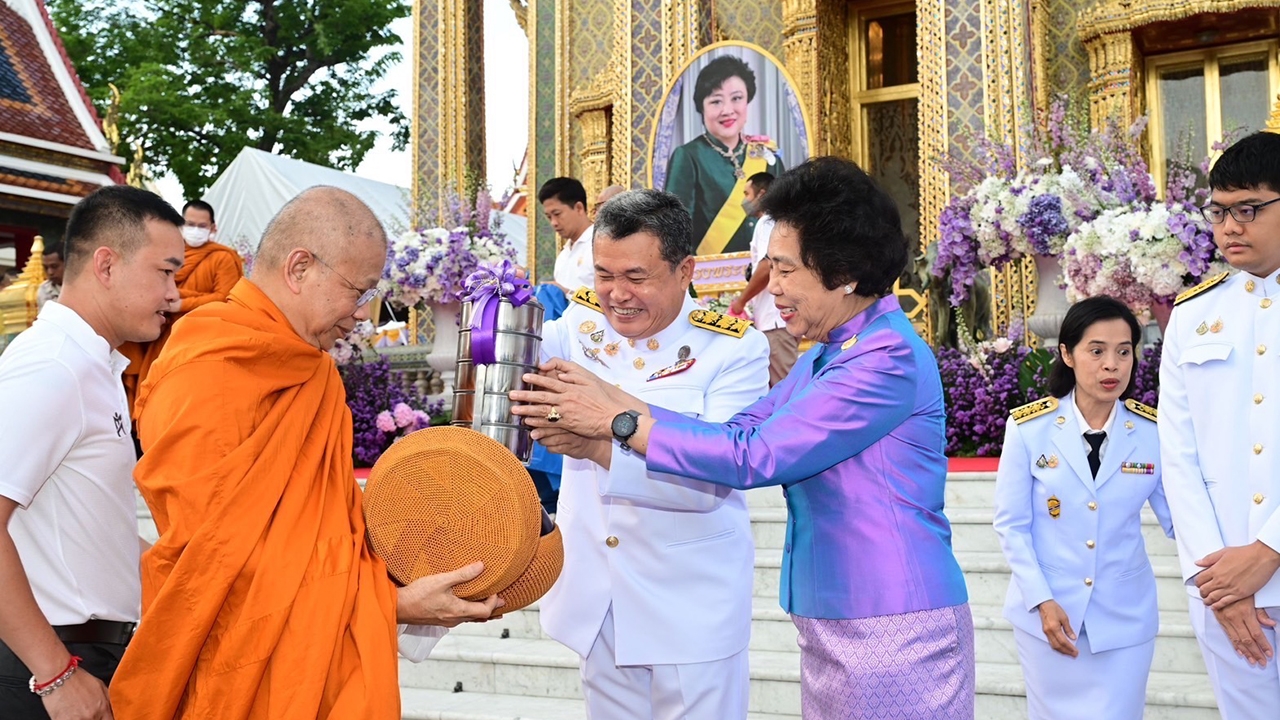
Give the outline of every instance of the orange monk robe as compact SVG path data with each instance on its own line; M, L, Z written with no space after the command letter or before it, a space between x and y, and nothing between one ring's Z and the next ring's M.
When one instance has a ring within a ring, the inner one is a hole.
M181 301L180 310L171 314L158 339L149 343L126 343L118 349L131 361L123 377L131 410L135 409L137 391L152 365L159 356L169 336L173 323L187 313L209 303L224 301L232 289L243 276L243 262L238 253L229 247L211 241L198 248L187 247L184 256L184 264L175 274L175 281L178 287Z
M359 489L353 476L351 418L341 380L330 355L300 340L280 310L249 280L239 282L226 303L213 303L184 317L138 394L138 422L144 453L134 477L154 516L161 537L142 559L143 613L139 628L109 689L116 720L400 719L396 623L396 591L383 562L367 549Z

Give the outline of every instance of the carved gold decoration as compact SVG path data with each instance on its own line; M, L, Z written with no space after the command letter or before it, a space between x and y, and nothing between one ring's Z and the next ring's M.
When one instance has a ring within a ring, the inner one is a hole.
M824 108L818 80L818 37L817 0L783 0L784 56L787 70L796 83L794 88L802 105L818 109ZM826 148L820 129L814 127L811 131L811 143L815 146L817 153L824 153Z
M1267 131L1275 133L1280 133L1280 95L1278 95L1276 104L1273 108L1267 123L1266 128Z
M624 1L614 8L613 46L608 64L595 75L587 85L577 88L569 95L567 103L568 114L576 119L582 138L581 156L582 180L589 198L594 198L607 186L614 183L629 186L631 182L626 178L629 154L626 143L630 142L629 132L624 134L619 120L620 108L629 107L629 95L626 68L629 64L630 48L625 29L629 24L630 10Z
M46 279L43 268L43 237L36 236L32 245L31 254L18 279L12 284L0 291L0 347L2 349L4 337L20 333L31 325L38 313L37 299L39 287Z
M669 86L678 75L680 70L699 49L704 43L699 33L700 21L703 10L701 0L670 0L664 4L662 12L663 74L663 83Z
M484 127L483 24L482 5L468 0L415 0L415 87L414 91L413 202L437 202L443 189L463 187L468 169L483 173L486 163ZM438 208L414 207L413 216L418 219L433 218Z
M1019 136L1023 128L1023 107L1030 96L1027 62L1027 32L1025 0L982 0L981 17L984 42L982 55L984 66L984 114L987 137L998 142L1011 144L1015 149L1021 145Z
M1030 32L1029 41L1031 45L1031 75L1036 108L1047 108L1050 101L1050 79L1049 75L1050 55L1053 50L1051 46L1050 17L1049 0L1030 0Z
M1099 0L1079 14L1078 31L1082 40L1086 42L1110 33L1127 32L1153 23L1175 21L1206 13L1223 14L1250 9L1280 7L1280 1L1276 0Z
M528 0L509 0L510 6L514 14L519 27L528 35L528 11L529 9Z
M631 84L633 55L631 51L632 21L632 10L630 0L615 0L614 23L614 59L616 66L616 85L612 88L616 99L612 109L612 122L611 183L629 187L633 185L631 176L632 114Z
M1017 149L1021 147L1026 124L1023 116L1026 99L1030 97L1030 69L1027 64L1028 14L1025 0L981 0L981 21L984 43L984 108L985 130L987 137ZM991 297L993 329L998 333L1003 332L1012 320L1029 316L1034 310L1037 282L1034 261L1028 258L991 271L993 292ZM1020 168L1026 161L1020 155L1014 155Z
M1108 120L1112 120L1122 127L1130 126L1135 116L1137 99L1133 90L1138 82L1137 75L1141 59L1131 33L1126 31L1111 33L1085 41L1086 49L1089 56L1091 73L1088 85L1091 127L1101 128Z
M1079 14L1078 31L1089 55L1091 77L1089 83L1091 124L1097 129L1111 117L1123 126L1130 124L1142 108L1142 57L1134 41L1133 31L1149 24L1175 21L1206 13L1224 14L1242 10L1280 7L1280 0L1101 0Z
M947 53L945 26L946 0L917 0L917 35L919 66L918 71L920 86L919 108L920 208L920 241L922 253L929 245L938 241L940 235L939 222L940 215L950 196L949 178L936 161L948 151L948 117L946 69ZM918 320L923 337L930 340L934 337L933 314L925 304L925 309Z

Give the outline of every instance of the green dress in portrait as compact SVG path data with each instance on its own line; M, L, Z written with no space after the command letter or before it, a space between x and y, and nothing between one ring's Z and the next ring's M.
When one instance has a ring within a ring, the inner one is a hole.
M756 138L739 143L732 155L743 170L743 178L735 176L735 163L729 159L727 146L704 133L674 150L667 169L665 190L676 195L691 213L693 234L699 255L749 251L755 219L745 215L740 206L745 179L757 172L766 171L776 176L784 172L783 164L770 147L772 143Z

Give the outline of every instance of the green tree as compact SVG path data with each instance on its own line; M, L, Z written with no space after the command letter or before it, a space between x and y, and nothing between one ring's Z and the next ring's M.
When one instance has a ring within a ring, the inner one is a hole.
M245 146L343 169L354 169L376 142L378 131L358 128L362 121L381 117L393 124L395 148L407 145L410 127L393 91L376 93L371 89L402 56L387 48L401 43L390 23L409 14L408 2L400 0L47 0L52 16L80 76L103 117L112 103L111 83L119 89L120 155L129 156L139 145L149 168L173 171L189 197L198 197Z

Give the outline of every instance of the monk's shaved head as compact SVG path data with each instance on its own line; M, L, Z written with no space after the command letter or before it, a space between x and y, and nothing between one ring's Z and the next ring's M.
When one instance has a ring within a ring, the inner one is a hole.
M597 199L597 205L604 203L627 190L622 185L612 185L605 188L599 195Z
M304 191L286 204L269 223L260 243L255 260L255 275L278 271L292 250L301 247L313 252L328 262L340 262L353 252L364 252L372 242L378 244L384 256L388 240L383 226L366 204L350 192L329 186L317 186Z
M300 337L319 348L328 350L339 339L350 333L359 322L370 319L370 292L380 283L386 261L388 240L383 226L367 205L351 193L334 187L320 186L306 190L285 205L269 224L261 240L250 280L283 312Z

